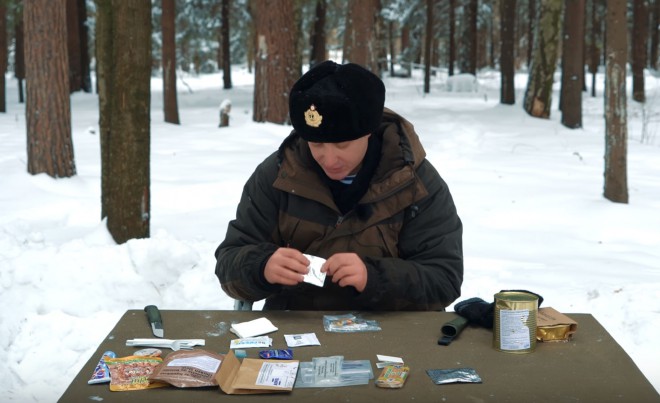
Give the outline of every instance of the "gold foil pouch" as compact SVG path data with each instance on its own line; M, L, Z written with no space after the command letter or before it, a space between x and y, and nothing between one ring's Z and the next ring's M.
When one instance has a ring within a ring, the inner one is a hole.
M536 339L541 342L565 342L569 341L577 330L577 322L563 314L550 307L538 308L537 319L537 324Z

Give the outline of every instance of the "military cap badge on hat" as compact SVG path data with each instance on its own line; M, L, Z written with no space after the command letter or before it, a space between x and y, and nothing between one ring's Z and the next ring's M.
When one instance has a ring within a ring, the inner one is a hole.
M376 131L381 122L385 96L385 86L379 77L359 65L350 63L342 65L331 61L325 61L306 72L293 86L289 98L289 114L294 129L303 139L313 142L325 142L334 143L354 140Z
M313 127L317 128L321 125L323 117L316 111L314 104L312 104L309 109L305 112L305 121L307 125Z

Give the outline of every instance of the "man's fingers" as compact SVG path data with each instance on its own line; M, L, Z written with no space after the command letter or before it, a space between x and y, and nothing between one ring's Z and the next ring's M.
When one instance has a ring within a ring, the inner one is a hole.
M302 274L307 274L309 262L302 253L295 249L287 248L282 248L278 250L278 264L292 271Z
M289 270L284 270L276 276L276 279L279 284L292 286L298 284L303 281L303 276Z

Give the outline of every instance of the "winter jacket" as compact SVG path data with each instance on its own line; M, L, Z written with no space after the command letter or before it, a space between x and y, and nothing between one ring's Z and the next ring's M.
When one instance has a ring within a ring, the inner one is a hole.
M383 137L381 158L368 189L354 209L342 215L336 206L329 188L319 175L307 144L294 131L283 143L280 149L261 163L246 183L234 220L229 223L225 239L216 250L216 274L224 291L232 298L248 301L267 299L263 309L313 310L442 310L460 296L463 275L462 226L448 187L429 161L411 123L386 108L383 121L376 135ZM285 245L325 259L338 252L355 252L362 258L367 268L367 285L361 294L353 287L340 287L328 278L322 288L304 282L294 286L273 285L267 282L263 273L266 262L276 249Z

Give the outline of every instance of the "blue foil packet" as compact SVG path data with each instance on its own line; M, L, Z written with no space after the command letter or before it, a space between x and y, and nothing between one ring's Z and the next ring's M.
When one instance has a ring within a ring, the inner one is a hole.
M112 351L107 351L103 353L103 354L96 367L95 368L91 377L88 381L88 384L108 383L111 381L110 372L109 368L105 362L105 357L116 358L116 354Z
M281 349L277 350L264 350L259 352L259 357L263 359L272 359L289 360L293 360L293 353L291 349Z

